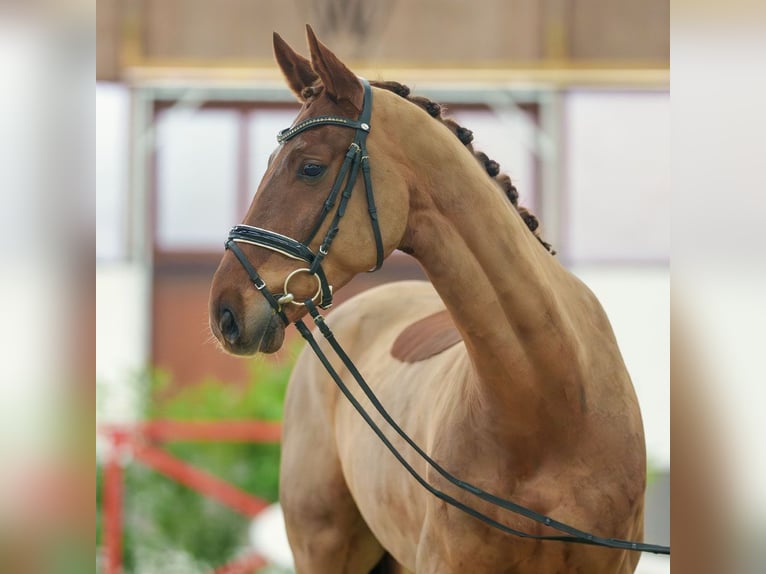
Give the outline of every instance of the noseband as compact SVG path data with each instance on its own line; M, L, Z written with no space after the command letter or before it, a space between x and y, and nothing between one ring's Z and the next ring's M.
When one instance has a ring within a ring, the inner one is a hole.
M376 244L376 265L371 271L377 270L382 264L384 253L372 190L366 140L370 127L372 95L368 81L361 79L364 90L363 109L357 121L330 115L310 118L280 132L277 138L280 145L306 130L325 125L335 125L354 129L356 133L318 219L307 239L303 242L269 230L247 225L238 225L232 228L225 245L239 260L256 288L260 291L283 322L289 324L282 306L290 303L305 306L317 327L372 405L391 429L403 439L419 458L457 488L484 501L558 531L564 535L538 535L514 529L433 486L403 456L350 390L302 320L295 321L296 328L305 339L340 390L388 450L423 488L446 503L498 530L522 538L592 545L623 550L669 554L670 547L597 536L485 491L454 476L435 461L401 428L386 410L338 342L317 307L327 309L332 305L332 288L321 265L338 231L360 169L363 175L369 213ZM246 243L265 248L310 265L291 272L284 281L283 295L275 297L239 247L237 243ZM289 281L298 273L309 273L317 279L317 292L301 303L289 290ZM337 201L340 192L340 200L327 232L316 254L308 247Z
M233 252L245 269L254 285L264 296L287 326L288 322L282 307L287 304L306 305L301 301L297 301L289 289L289 281L298 273L308 273L317 280L317 292L309 299L322 309L328 309L332 304L333 293L322 264L339 230L340 220L344 215L360 171L363 178L372 230L376 246L376 264L370 271L378 270L383 262L384 252L374 199L366 141L370 128L372 104L372 93L369 83L360 78L364 90L363 107L357 120L336 116L324 116L312 117L279 132L277 140L281 145L304 131L326 125L345 127L355 130L355 136L346 153L340 169L320 214L308 237L302 242L270 230L248 225L237 225L231 229L225 247ZM275 297L239 247L237 243L246 243L268 249L293 259L307 263L308 267L299 268L288 275L284 283L282 296ZM337 202L338 206L316 254L308 247Z

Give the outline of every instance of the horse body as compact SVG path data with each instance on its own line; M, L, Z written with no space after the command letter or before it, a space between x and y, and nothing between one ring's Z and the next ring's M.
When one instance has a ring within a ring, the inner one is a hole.
M376 289L356 297L328 315L328 324L391 415L432 457L453 474L492 493L601 536L641 540L646 457L638 403L607 318L593 294L550 255L487 173L446 125L391 91L376 88L368 147L385 254L399 248L419 259L432 284L405 282ZM435 498L416 483L382 445L339 392L318 362L304 352L290 381L286 403L280 496L299 573L369 572L386 553L410 571L420 574L458 572L633 572L639 554L584 545L516 538L499 532ZM349 140L340 127L328 126L303 133L276 152L245 221L294 237L304 236L325 196L316 192L323 179L301 175L306 161L336 170ZM281 343L281 330L271 310L228 252L211 287L211 328L227 350L241 354L275 350ZM361 107L361 87L355 76L309 32L312 62L299 56L277 38L275 53L289 84L305 103L298 120L331 114L355 117ZM373 265L375 248L361 190L351 200L324 268L337 287ZM394 341L411 323L446 307L463 341L429 358L411 363L392 355ZM393 432L386 434L429 483L512 528L532 534L555 535L560 533L460 492L417 458ZM245 245L265 284L278 288L297 262ZM310 297L315 288L306 276L306 284L294 283L296 297ZM356 386L339 359L332 362L352 389ZM293 321L306 311L291 305L286 314ZM370 402L356 393L369 412Z
M311 355L304 351L291 377L286 404L282 467L282 501L292 542L298 547L299 572L366 571L380 559L384 549L411 572L566 572L581 568L583 572L632 572L638 557L608 549L512 539L447 506L422 489L384 448ZM454 474L482 488L575 525L634 539L640 537L643 484L639 471L627 473L612 462L624 458L624 452L600 453L598 457L615 470L598 469L592 452L603 447L606 420L596 420L567 453L548 445L543 456L510 454L519 450L496 438L498 425L486 407L472 402L475 372L462 342L429 359L408 365L389 355L395 338L408 324L444 307L431 285L417 281L390 284L359 295L328 315L328 322L389 412L426 451ZM541 534L548 530L528 520L500 511L460 493L410 454L406 457L428 480L461 500L522 531ZM498 405L497 414L508 419L533 405ZM338 560L325 570L317 569L323 555ZM393 440L401 452L410 452L402 440ZM358 570L346 569L362 558L366 558ZM369 402L356 393L370 413ZM612 428L613 433L622 434L625 429ZM329 539L327 547L317 543Z

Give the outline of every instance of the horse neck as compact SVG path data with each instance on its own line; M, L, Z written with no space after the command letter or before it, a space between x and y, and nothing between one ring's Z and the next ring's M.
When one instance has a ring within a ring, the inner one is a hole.
M411 202L405 243L422 265L450 312L462 336L472 363L474 376L467 383L483 414L494 409L501 419L490 424L510 425L513 433L534 434L542 423L552 428L571 423L577 392L567 387L576 359L570 323L564 309L561 290L572 285L570 277L555 259L544 249L500 190L486 174L475 159L443 125L430 119L424 129L410 130L414 135L406 144L415 180L411 185Z

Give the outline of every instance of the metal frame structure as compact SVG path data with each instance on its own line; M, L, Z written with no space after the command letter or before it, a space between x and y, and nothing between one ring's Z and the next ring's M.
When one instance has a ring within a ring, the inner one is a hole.
M177 107L195 109L206 102L295 103L295 97L281 82L265 81L254 84L222 83L199 80L190 84L174 81L138 81L132 90L131 190L130 209L132 216L130 254L131 259L152 265L152 252L150 222L151 183L149 169L154 146L153 106L155 101L175 101ZM439 82L417 82L417 93L437 101L455 104L486 105L502 120L514 116L527 116L520 106L532 104L540 109L540 125L532 125L533 137L524 144L538 157L542 168L541 195L545 197L554 194L559 179L556 172L559 154L556 135L560 122L558 97L554 88L542 84L519 87L507 82L499 83L483 82L476 84L446 84ZM549 201L542 207L540 215L543 221L555 218L546 211L552 211L556 201ZM555 225L546 225L546 234L555 234Z

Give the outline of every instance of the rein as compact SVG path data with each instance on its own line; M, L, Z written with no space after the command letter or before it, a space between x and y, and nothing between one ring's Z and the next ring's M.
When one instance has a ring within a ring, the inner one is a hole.
M372 94L368 81L361 79L364 90L364 105L358 120L329 116L312 117L278 134L279 144L306 130L323 125L334 125L352 128L356 133L317 222L304 243L275 232L252 226L240 225L233 227L225 244L226 249L231 250L243 266L253 284L262 294L286 326L290 324L283 309L286 304L305 305L316 326L385 422L430 466L443 477L458 488L494 505L564 533L559 536L535 535L514 529L499 522L431 485L399 452L349 389L318 344L311 331L302 320L294 321L295 327L308 343L339 389L385 446L417 482L429 492L446 503L503 532L523 538L585 544L617 549L670 555L670 547L596 536L485 491L452 475L429 456L396 422L385 409L354 364L336 339L318 308L327 309L332 305L332 289L321 265L335 237L360 170L363 175L371 223L376 245L376 265L371 271L379 269L383 260L383 246L374 203L366 141L370 128ZM310 267L296 269L285 278L282 296L274 295L240 249L237 243L246 243L266 248L296 260L306 262ZM317 280L317 292L301 303L289 292L289 282L297 273L309 273ZM328 230L316 254L308 246L335 204L345 179L346 184Z

